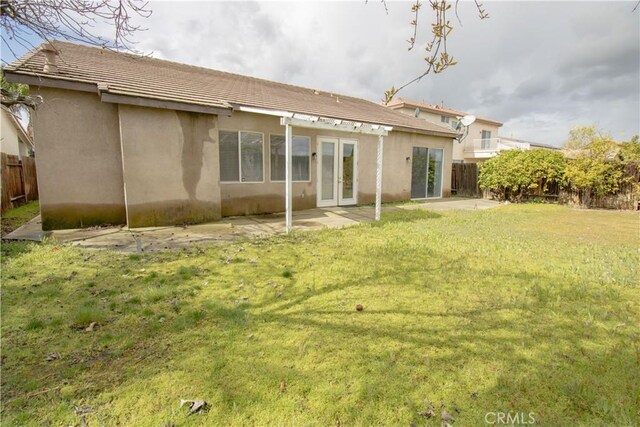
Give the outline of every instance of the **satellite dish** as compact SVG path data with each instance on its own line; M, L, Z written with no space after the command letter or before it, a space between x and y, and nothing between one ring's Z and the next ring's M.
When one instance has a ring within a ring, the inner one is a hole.
M460 123L464 126L467 127L476 121L476 117L472 115L466 115L460 119Z
M476 117L472 115L465 115L464 117L460 118L457 124L456 129L458 133L458 137L457 139L458 143L462 143L467 136L469 132L469 126L476 121Z
M421 110L420 112L420 108L416 108L416 109L414 113L414 117L418 118L419 117Z

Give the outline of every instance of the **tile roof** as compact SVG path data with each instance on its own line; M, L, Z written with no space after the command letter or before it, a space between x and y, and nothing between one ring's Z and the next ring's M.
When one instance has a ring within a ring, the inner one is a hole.
M122 53L100 48L53 40L52 44L58 52L57 72L44 72L45 57L38 47L4 69L15 75L24 75L100 85L107 93L220 108L229 108L233 105L251 106L333 118L392 126L396 129L443 136L454 137L454 133L448 128L400 113L373 102L357 98L235 74L143 56Z
M400 108L404 107L417 108L440 114L444 113L445 115L462 116L469 114L465 112L442 106L401 98L396 98L387 104L387 107L394 109L395 108ZM476 120L501 126L503 125L503 123L495 120L476 116Z

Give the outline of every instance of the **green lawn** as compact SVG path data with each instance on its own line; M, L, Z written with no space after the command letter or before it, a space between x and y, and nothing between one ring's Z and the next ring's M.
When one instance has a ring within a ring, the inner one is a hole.
M13 231L26 223L39 214L39 201L31 201L21 206L2 213L0 221L1 225L1 235L3 236Z
M639 215L628 212L588 211L548 205L512 205L484 211L432 213L414 210L386 216L382 223L171 252L136 255L83 250L55 244L16 244L2 249L2 425L81 425L75 407L82 407L89 426L234 425L387 426L440 425L440 405L457 418L453 426L483 425L487 412L532 413L538 425L636 425L640 423L640 242ZM208 412L188 416L179 399L205 399L209 404ZM425 398L435 406L436 417L426 418ZM59 351L60 360L45 361L46 354ZM84 331L91 322L97 322L94 331Z

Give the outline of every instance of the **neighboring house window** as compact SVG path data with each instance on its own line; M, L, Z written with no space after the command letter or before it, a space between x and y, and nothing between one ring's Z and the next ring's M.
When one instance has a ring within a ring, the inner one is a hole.
M452 129L457 129L458 125L458 120L454 119L452 119L450 124Z
M490 147L491 131L482 130L482 134L481 147L483 149L489 149Z
M292 143L292 177L293 181L309 181L310 177L310 138L303 136L293 136ZM285 181L285 148L285 137L281 135L270 135L270 159L271 181Z
M441 116L441 121L442 123L446 123L449 124L450 122L450 118L447 116Z
M261 133L249 132L239 132L219 131L220 177L221 182L263 182L263 136Z

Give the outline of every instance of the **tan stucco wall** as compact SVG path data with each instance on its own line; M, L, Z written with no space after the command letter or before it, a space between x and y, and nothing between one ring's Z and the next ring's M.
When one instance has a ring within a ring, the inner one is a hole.
M42 96L44 101L36 110L33 119L34 138L37 148L36 160L43 229L73 228L104 224L124 224L126 220L118 127L118 111L116 105L101 103L97 94L31 87L31 92Z
M270 182L269 134L284 135L284 129L278 117L259 115L250 113L236 112L230 117L219 117L219 130L260 132L264 134L263 159L264 183L220 183L223 216L276 212L285 211L284 182ZM443 196L450 196L452 139L393 131L385 139L383 171L383 201L409 200L411 187L411 161L405 159L411 157L413 146L444 148L443 175ZM367 204L375 202L376 155L377 137L368 135L293 127L293 135L311 137L311 153L318 152L318 137L329 137L354 139L358 141L358 204ZM317 159L312 159L310 165L310 182L294 182L293 187L293 210L314 208L317 202Z
M220 219L220 202L217 116L168 110L120 105L119 110L120 128L124 166L124 176L128 225L134 227L205 222Z
M383 178L383 202L409 200L411 193L411 180L413 147L443 148L442 183L442 197L449 197L451 193L451 170L453 142L451 138L436 137L419 134L413 134L402 132L394 132L385 139Z
M472 146L473 139L481 139L483 130L491 132L491 138L497 138L500 127L494 124L478 120L470 126L468 134L462 143L455 142L453 146L452 159L457 161L474 162L474 159L465 159L464 152L465 146ZM432 112L420 110L419 117L433 123L443 125L447 125L441 121L442 114L437 114ZM415 108L404 107L396 110L408 115L415 115Z

